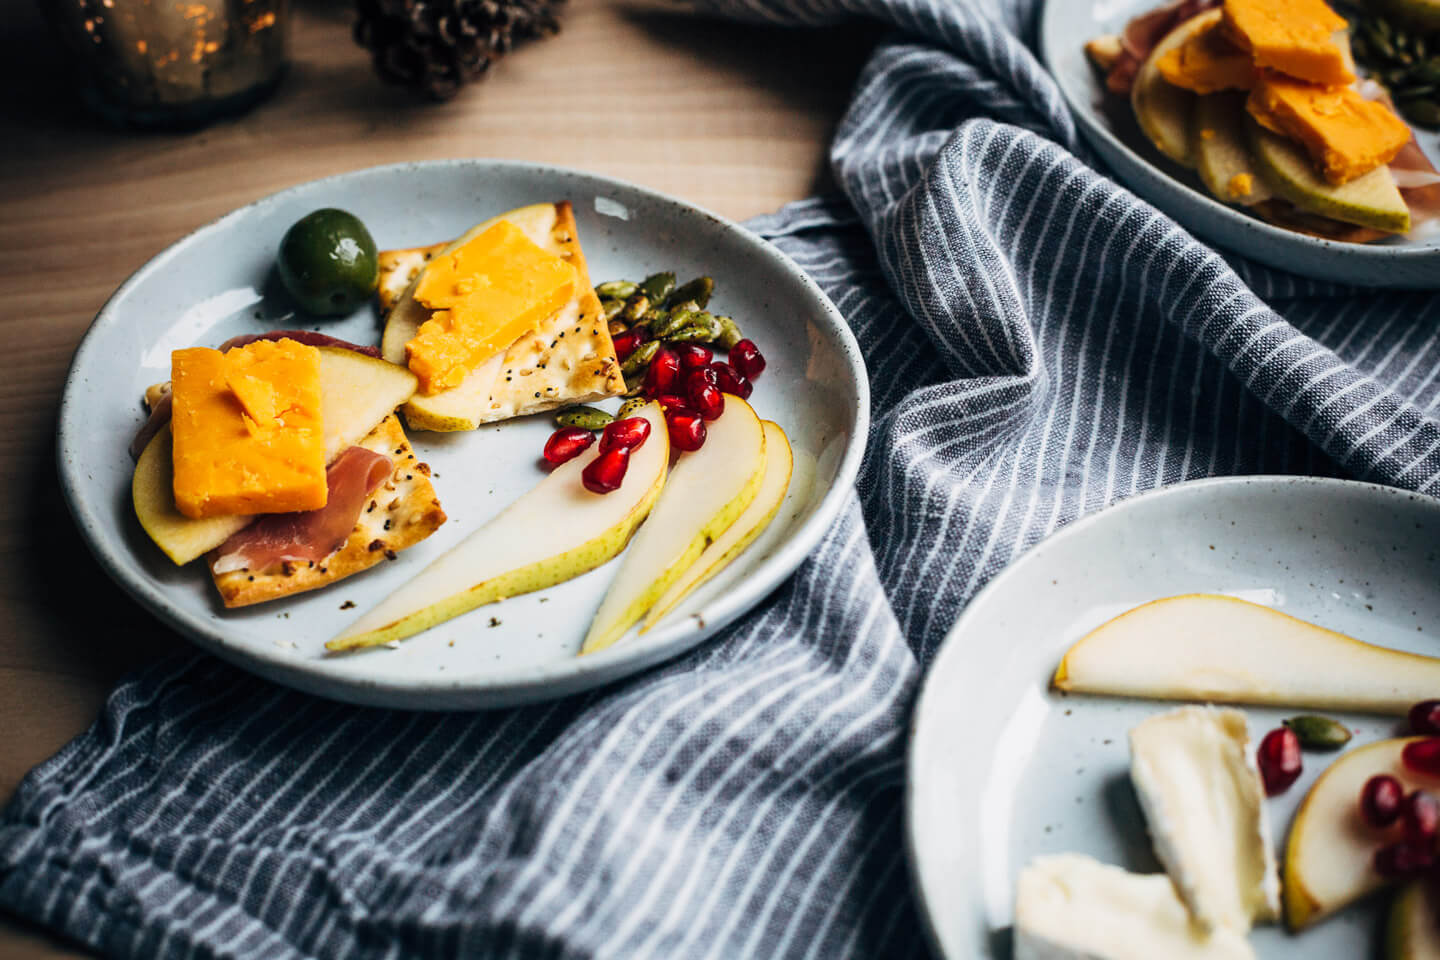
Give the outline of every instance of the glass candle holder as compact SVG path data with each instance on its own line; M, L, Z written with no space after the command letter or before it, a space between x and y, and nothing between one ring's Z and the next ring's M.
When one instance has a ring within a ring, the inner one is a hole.
M286 63L287 0L39 0L70 57L83 98L92 107L115 122L148 127L193 126L246 109L270 93L282 78Z

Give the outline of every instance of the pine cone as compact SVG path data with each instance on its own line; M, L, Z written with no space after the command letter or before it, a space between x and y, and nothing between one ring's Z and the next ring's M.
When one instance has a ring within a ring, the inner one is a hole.
M480 78L491 62L510 50L518 40L552 35L559 31L558 7L565 0L358 0L354 35L356 42L371 51L376 70L384 81L410 86L437 100L451 99L465 83Z

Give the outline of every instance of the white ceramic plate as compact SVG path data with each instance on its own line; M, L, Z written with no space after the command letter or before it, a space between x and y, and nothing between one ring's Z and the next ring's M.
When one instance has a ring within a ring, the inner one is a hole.
M1079 521L1040 544L996 578L965 608L932 665L917 706L909 755L906 841L931 940L946 959L1008 958L1014 889L1020 868L1036 854L1075 851L1140 872L1159 872L1129 783L1127 731L1146 717L1176 707L1173 703L1052 694L1049 679L1067 646L1106 619L1154 598L1193 592L1223 593L1258 602L1373 642L1415 652L1440 653L1440 502L1404 491L1347 481L1299 478L1229 478L1189 482L1136 498ZM1251 935L1259 957L1346 960L1378 954L1378 911L1381 901L1341 913L1298 937L1268 926ZM1268 805L1279 853L1294 810L1330 755L1307 753L1302 780ZM1387 718L1335 714L1359 732L1352 745L1395 734L1398 724ZM1297 711L1246 708L1254 740Z
M494 707L570 694L627 675L692 647L758 602L793 570L823 535L856 475L868 427L868 388L859 349L838 311L790 259L736 225L672 198L610 179L551 167L478 160L375 167L299 186L246 206L197 231L154 258L126 282L103 308L76 353L64 392L59 419L59 468L65 495L83 535L107 572L158 617L215 654L273 680L321 695L372 705L438 709ZM274 253L288 225L309 211L331 205L349 210L365 221L382 250L448 239L492 215L530 203L564 199L571 200L594 279L637 278L658 269L675 269L682 279L707 272L716 278L715 307L732 314L769 361L750 401L759 414L783 426L796 452L796 471L781 511L766 532L725 572L689 598L662 626L594 655L577 658L580 641L618 566L618 560L560 586L479 609L391 648L326 656L322 643L540 480L539 454L554 422L544 414L460 434L411 433L418 455L436 470L435 486L450 520L433 536L390 562L319 591L238 611L224 611L201 563L177 569L149 542L131 511L129 440L142 421L142 387L168 378L171 349L216 344L235 334L302 325L362 343L379 343L379 318L372 308L333 323L297 316L274 276Z
M1423 225L1411 236L1362 245L1323 240L1273 226L1212 199L1195 174L1165 159L1140 132L1126 99L1107 94L1101 78L1084 55L1083 42L1102 33L1119 33L1133 16L1158 6L1163 0L1046 0L1040 27L1040 55L1055 77L1085 139L1102 156L1125 185L1204 239L1266 264L1320 279L1378 287L1433 288L1440 283L1440 221ZM1440 134L1417 129L1417 140L1432 160L1440 160Z

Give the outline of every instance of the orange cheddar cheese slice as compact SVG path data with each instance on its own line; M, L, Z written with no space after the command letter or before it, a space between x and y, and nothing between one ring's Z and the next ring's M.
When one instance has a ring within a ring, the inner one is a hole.
M406 345L407 365L418 378L420 393L431 394L458 386L473 368L506 349L571 300L578 280L574 266L539 247L512 223L502 220L454 251L437 256L425 269L414 290L414 300L434 311Z
M1217 19L1213 25L1198 32L1179 45L1168 50L1158 58L1157 67L1164 79L1173 85L1202 94L1208 94L1225 90L1248 90L1252 86L1255 69L1249 52L1236 46L1230 39Z
M277 341L259 341L224 353L203 347L172 352L172 420L175 506L189 518L302 511L324 507L328 499L320 386L320 354L317 348L284 339Z
M1228 36L1243 49L1250 51L1256 66L1270 68L1297 78L1328 85L1345 85L1357 79L1343 48L1335 41L1334 33L1347 29L1347 23L1322 0L1224 0L1223 23Z
M1262 126L1301 143L1322 175L1330 184L1341 185L1389 162L1412 137L1408 126L1381 102L1368 100L1349 87L1328 88L1299 81L1271 71L1264 71L1247 99L1247 109Z

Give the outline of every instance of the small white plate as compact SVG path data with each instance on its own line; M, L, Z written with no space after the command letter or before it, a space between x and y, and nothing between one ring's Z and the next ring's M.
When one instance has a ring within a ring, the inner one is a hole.
M1308 236L1270 225L1212 198L1195 175L1164 158L1145 138L1135 121L1127 99L1106 93L1101 77L1084 56L1083 44L1095 35L1119 33L1132 17L1160 5L1163 0L1046 0L1040 27L1040 51L1069 105L1082 135L1110 166L1125 185L1202 238L1262 263L1318 279L1374 287L1433 288L1440 284L1440 221L1422 225L1413 236L1363 244L1344 243ZM1432 160L1440 159L1440 134L1416 128L1417 142Z
M992 581L960 616L932 664L916 709L908 760L907 847L927 926L938 954L952 960L1009 957L1014 888L1021 867L1039 853L1078 852L1139 872L1159 872L1129 780L1128 730L1142 720L1178 704L1058 694L1049 690L1050 676L1072 642L1111 617L1152 599L1192 592L1224 593L1256 602L1384 646L1440 655L1440 503L1424 496L1358 482L1290 477L1197 480L1140 496L1077 522L1041 543ZM1275 926L1256 929L1251 938L1260 957L1341 960L1377 955L1380 900L1341 913L1296 937ZM1332 754L1305 753L1305 774L1287 793L1267 803L1279 855L1294 809ZM1399 725L1386 717L1334 714L1359 732L1350 746L1396 734ZM1246 709L1254 740L1300 710Z
M301 185L248 205L193 233L146 263L104 306L75 355L64 392L59 419L59 470L66 499L85 539L110 576L158 617L215 654L275 681L327 697L380 706L434 709L494 708L564 695L609 682L689 649L745 612L787 577L822 537L854 482L868 429L868 386L858 346L839 312L790 259L742 228L681 201L604 177L539 165L467 160L378 167ZM147 384L168 379L171 350L192 345L216 345L234 334L303 325L361 343L379 343L380 320L372 307L332 323L297 315L274 276L274 254L288 225L311 210L334 205L360 216L383 250L449 239L490 216L528 203L571 200L593 279L632 278L671 268L683 279L707 272L716 279L715 307L734 316L769 361L750 401L759 414L783 426L795 450L796 468L785 503L766 533L721 575L691 596L662 626L594 655L577 658L580 641L617 568L618 560L564 584L479 609L390 648L327 656L322 645L377 600L388 594L543 478L538 456L554 422L542 414L461 434L410 433L419 457L431 464L448 522L431 538L376 568L307 595L225 612L201 563L176 569L147 538L132 513L127 445L143 419L139 397Z

